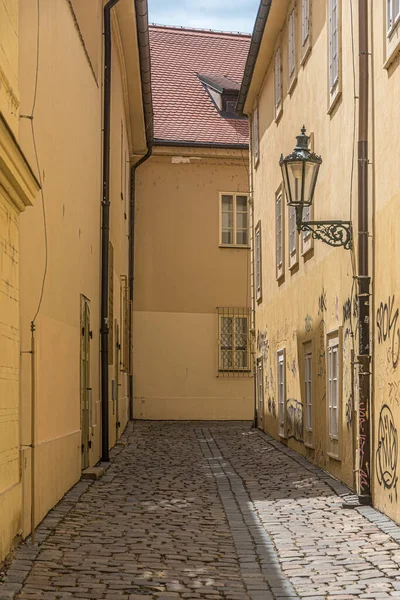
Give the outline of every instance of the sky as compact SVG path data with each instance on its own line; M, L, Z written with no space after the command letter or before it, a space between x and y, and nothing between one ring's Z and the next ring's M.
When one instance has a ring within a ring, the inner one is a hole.
M259 0L148 0L149 6L149 23L221 30L226 31L238 31L248 33L252 33L259 4Z

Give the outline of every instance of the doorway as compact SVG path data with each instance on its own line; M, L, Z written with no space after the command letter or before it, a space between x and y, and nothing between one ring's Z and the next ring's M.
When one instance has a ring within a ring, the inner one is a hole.
M90 300L81 294L81 335L80 368L81 392L81 428L82 436L81 441L82 463L82 470L89 466L89 452L91 445L91 407L92 397L90 383L90 343L92 336L90 325Z

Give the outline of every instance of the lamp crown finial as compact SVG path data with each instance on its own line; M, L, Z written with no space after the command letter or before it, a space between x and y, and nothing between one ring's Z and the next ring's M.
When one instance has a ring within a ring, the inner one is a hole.
M301 131L302 135L305 135L306 131L306 128L304 124L303 125Z

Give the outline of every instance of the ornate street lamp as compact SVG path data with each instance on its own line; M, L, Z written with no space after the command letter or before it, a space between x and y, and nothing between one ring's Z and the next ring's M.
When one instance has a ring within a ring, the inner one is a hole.
M352 230L350 221L303 221L303 208L312 205L315 188L322 158L308 149L309 139L306 133L304 125L297 139L297 145L291 154L285 157L281 156L280 161L286 197L288 205L296 208L296 222L298 231L309 231L313 238L321 240L333 247L342 246L346 249L352 249Z

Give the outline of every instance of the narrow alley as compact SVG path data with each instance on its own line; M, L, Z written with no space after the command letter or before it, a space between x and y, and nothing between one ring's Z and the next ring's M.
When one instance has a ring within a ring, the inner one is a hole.
M348 500L349 490L295 453L244 422L227 423L189 422L143 422L129 424L121 443L113 449L109 466L102 478L93 482L81 480L49 514L38 528L34 546L29 540L20 546L3 575L0 598L62 599L67 598L134 600L178 598L220 600L265 600L289 598L338 599L400 597L400 528L371 508L345 509L342 504Z

